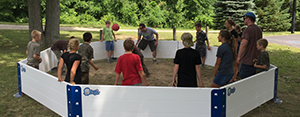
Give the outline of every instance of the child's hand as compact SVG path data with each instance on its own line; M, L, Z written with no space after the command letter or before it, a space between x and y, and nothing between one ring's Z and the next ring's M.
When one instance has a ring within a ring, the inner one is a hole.
M114 41L117 42L117 39L115 37Z
M73 84L71 85L73 85L77 84L73 81L69 83Z
M172 84L175 88L176 86L176 82L177 81L173 80Z
M149 83L145 83L146 86L149 86Z
M253 59L253 62L257 62L257 59Z
M64 81L64 79L59 78L58 80L59 82Z
M100 69L96 66L93 68L96 70Z
M100 40L101 43L103 40Z
M40 59L39 62L40 64L42 61L42 59Z
M207 49L210 50L210 48L211 47L207 46Z

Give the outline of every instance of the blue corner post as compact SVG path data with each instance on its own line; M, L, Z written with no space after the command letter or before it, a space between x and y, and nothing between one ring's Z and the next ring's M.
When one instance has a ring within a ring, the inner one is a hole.
M82 103L81 92L81 88L80 86L68 85L67 86L67 101L68 105L67 103L68 109L68 117L82 117Z
M19 63L17 63L17 67L18 71L17 69L18 73L18 88L19 92L15 93L13 96L17 98L22 97L22 93L21 82L21 67Z
M275 73L274 86L274 95L273 99L274 103L278 103L278 104L282 103L282 99L281 101L278 97L277 99L277 93L278 79L278 68L276 68Z
M211 95L211 117L226 117L226 89L224 88L222 89L216 89L212 90Z

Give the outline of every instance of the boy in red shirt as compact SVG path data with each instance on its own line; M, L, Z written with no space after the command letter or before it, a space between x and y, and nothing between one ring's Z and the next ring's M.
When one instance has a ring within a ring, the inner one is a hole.
M120 77L121 71L123 75L122 85L129 86L141 86L142 84L142 79L147 87L148 86L149 86L148 82L146 80L144 75L143 70L141 63L140 57L137 55L132 53L132 51L134 48L134 41L131 39L133 38L128 38L124 41L123 45L126 53L119 57L118 60L115 70L116 73L115 78L115 84L113 85L118 85L118 82Z

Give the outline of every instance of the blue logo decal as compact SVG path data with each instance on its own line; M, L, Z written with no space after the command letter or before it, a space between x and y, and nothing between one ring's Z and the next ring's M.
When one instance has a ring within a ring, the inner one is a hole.
M88 87L87 87L82 91L85 93L82 93L86 96L93 95L91 94L95 95L95 96L100 94L100 91L98 89L94 90L93 90Z
M236 88L234 86L233 88L229 87L228 90L227 96L228 95L229 96L235 92Z
M21 64L21 70L22 72L26 72L26 70Z

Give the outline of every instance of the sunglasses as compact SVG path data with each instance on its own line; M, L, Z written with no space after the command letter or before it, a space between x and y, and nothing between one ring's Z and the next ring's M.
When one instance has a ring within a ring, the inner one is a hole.
M247 17L243 17L243 20L247 19Z

